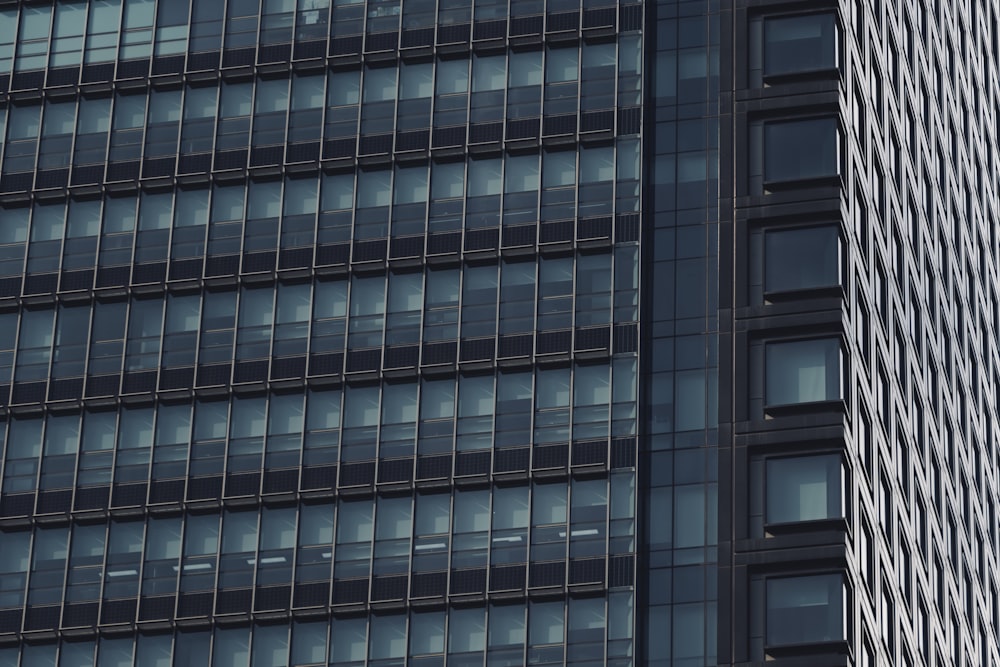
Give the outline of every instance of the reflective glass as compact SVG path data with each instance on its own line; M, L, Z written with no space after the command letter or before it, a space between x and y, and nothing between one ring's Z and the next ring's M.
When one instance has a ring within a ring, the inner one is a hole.
M824 13L795 16L775 17L767 18L764 23L764 71L766 75L775 75L808 72L837 67L837 23L835 14Z
M839 235L835 226L768 230L765 234L765 290L771 292L834 286L840 283Z
M816 339L802 341L769 343L766 347L765 373L766 379L765 400L768 405L785 405L837 399L841 397L841 355L840 344L837 339Z

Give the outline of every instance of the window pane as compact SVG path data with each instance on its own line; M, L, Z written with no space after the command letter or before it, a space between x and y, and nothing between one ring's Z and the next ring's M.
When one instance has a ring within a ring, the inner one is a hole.
M453 609L450 614L449 623L449 652L456 653L482 651L485 647L486 630L485 623L485 609Z
M837 67L837 33L835 16L831 14L814 14L812 15L770 18L764 22L764 69L766 75L776 75L810 71Z
M768 231L765 236L765 291L781 291L825 287L840 284L839 255L839 239L837 229L833 226L802 229Z
M836 118L813 119L768 123L764 128L765 159L764 172L766 181L790 181L834 176L839 173L839 134Z
M500 90L504 88L506 80L506 57L502 55L485 57L477 56L473 58L473 73L472 88L473 92Z
M771 579L767 580L767 622L766 637L768 645L799 644L841 640L845 638L843 604L843 578L838 574Z
M841 463L836 455L769 459L766 465L766 491L767 498L766 521L770 523L780 523L829 519L843 516L841 493Z
M810 340L768 344L766 348L766 384L765 397L767 405L782 405L839 399L841 395L840 368L840 345L836 338Z

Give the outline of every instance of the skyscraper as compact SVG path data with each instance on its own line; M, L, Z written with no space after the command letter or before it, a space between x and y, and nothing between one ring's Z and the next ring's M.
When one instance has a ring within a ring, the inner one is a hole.
M997 115L1000 6L980 0L843 0L581 0L0 0L0 667L281 667L741 665L997 665L997 410Z

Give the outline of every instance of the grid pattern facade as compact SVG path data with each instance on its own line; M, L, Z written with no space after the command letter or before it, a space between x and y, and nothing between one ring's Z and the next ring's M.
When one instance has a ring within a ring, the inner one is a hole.
M998 268L997 123L1000 32L996 3L929 0L509 0L0 0L0 667L486 665L915 665L960 667L998 664L997 515Z
M997 136L998 16L995 2L738 2L734 4L732 72L734 138L722 160L735 198L731 225L723 228L721 247L732 247L732 282L720 278L720 303L731 305L732 364L722 364L720 384L734 390L720 396L720 422L731 422L732 434L720 443L720 538L729 556L720 568L731 615L720 617L720 653L733 663L896 665L990 665L998 662L996 423L997 363Z
M0 532L0 664L5 667L158 665L631 665L635 658L636 534L643 7L632 2L348 2L321 0L62 0L0 3Z

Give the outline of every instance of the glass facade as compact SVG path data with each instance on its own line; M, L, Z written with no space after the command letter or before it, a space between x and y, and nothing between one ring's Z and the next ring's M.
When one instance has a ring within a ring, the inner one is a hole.
M723 0L0 0L0 667L473 667L691 667L762 664L982 666L998 663L996 398L998 378L996 131L999 13L981 0L958 7L930 0Z
M0 666L222 666L636 665L636 553L643 68L642 4L610 0L540 3L287 0L58 0L32 5L0 3Z
M719 664L996 665L1000 618L996 564L998 488L990 471L996 468L997 320L996 128L993 111L999 60L997 7L992 3L847 0L831 3L722 3L716 6L730 49L722 55L725 124L720 145L719 382Z

